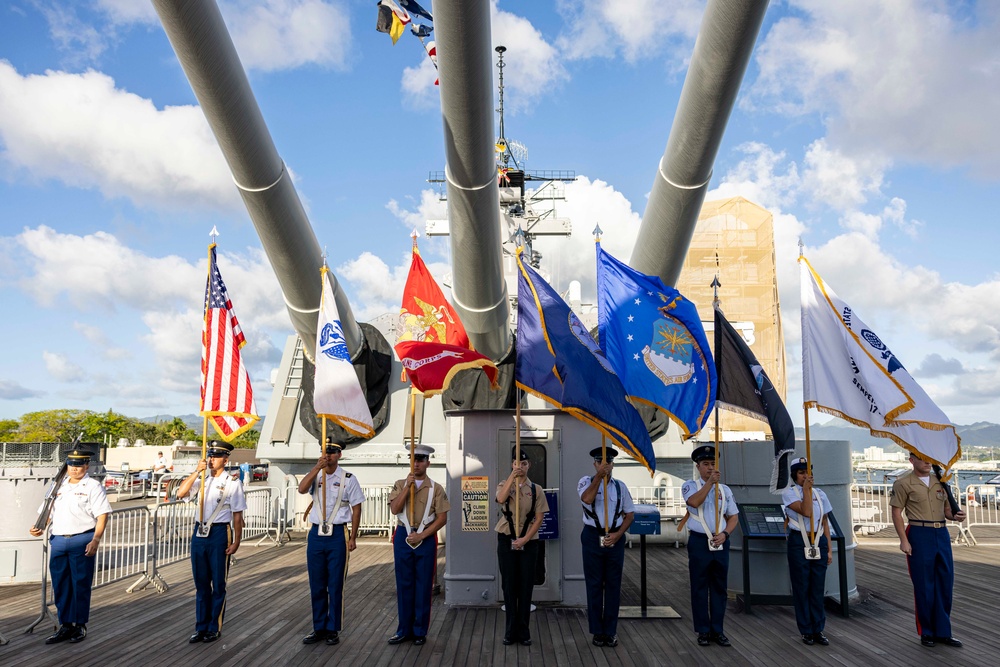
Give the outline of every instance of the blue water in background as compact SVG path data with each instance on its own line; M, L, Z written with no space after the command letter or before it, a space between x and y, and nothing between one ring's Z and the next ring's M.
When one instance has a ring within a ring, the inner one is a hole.
M854 470L853 477L855 482L861 484L869 483L874 484L890 483L895 480L886 479L886 475L900 469L908 471L912 468L905 463L896 468L886 468L866 470ZM972 471L964 471L960 470L956 472L960 492L964 491L968 485L976 485L985 484L989 480L1000 475L1000 470Z

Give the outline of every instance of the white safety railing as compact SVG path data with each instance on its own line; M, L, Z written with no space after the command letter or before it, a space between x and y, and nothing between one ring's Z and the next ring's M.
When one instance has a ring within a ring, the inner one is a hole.
M148 471L128 472L118 472L110 471L105 473L104 484L105 492L109 497L114 495L114 502L136 498L141 498L146 496L150 490L151 483Z
M969 485L959 501L964 507L967 517L966 523L969 528L977 526L1000 526L1000 486L994 485Z
M259 538L258 545L269 538L275 543L279 541L281 525L274 520L276 512L276 503L279 499L276 487L259 487L250 489L245 492L247 507L243 514L244 525L242 536L243 540Z
M680 484L666 485L629 487L633 500L637 504L646 504L656 506L662 518L670 519L683 517L686 511Z
M150 550L150 512L146 507L114 510L110 513L98 550L93 587L98 587L135 576L146 577Z
M391 534L397 523L397 518L390 512L388 497L393 487L389 485L371 485L362 487L365 499L362 505L362 512L359 532L368 532L385 533L387 536Z
M851 519L853 534L861 536L872 535L884 529L893 527L890 503L892 484L863 484L853 483L850 491L851 505Z

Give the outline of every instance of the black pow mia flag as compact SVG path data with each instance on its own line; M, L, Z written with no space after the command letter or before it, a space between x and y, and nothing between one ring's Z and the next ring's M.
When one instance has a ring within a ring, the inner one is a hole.
M788 458L795 450L795 438L794 427L786 408L766 373L741 336L726 319L719 309L715 308L714 318L715 356L717 375L717 406L765 421L769 424L774 440L774 464L770 486L771 494L778 494L790 485Z

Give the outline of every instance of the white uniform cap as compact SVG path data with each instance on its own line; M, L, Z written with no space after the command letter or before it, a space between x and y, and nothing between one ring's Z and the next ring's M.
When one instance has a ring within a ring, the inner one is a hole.
M425 455L429 456L435 452L434 448L426 445L420 444L416 444L413 449L414 455ZM409 442L406 446L408 452L410 448Z

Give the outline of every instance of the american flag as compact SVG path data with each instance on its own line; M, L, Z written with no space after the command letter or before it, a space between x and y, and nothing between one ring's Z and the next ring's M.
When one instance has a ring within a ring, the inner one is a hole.
M246 342L217 264L216 247L214 243L210 247L210 265L206 291L203 336L201 404L201 415L209 417L215 428L224 440L229 441L251 428L258 419L253 398L253 393L248 374L241 358L240 349Z

